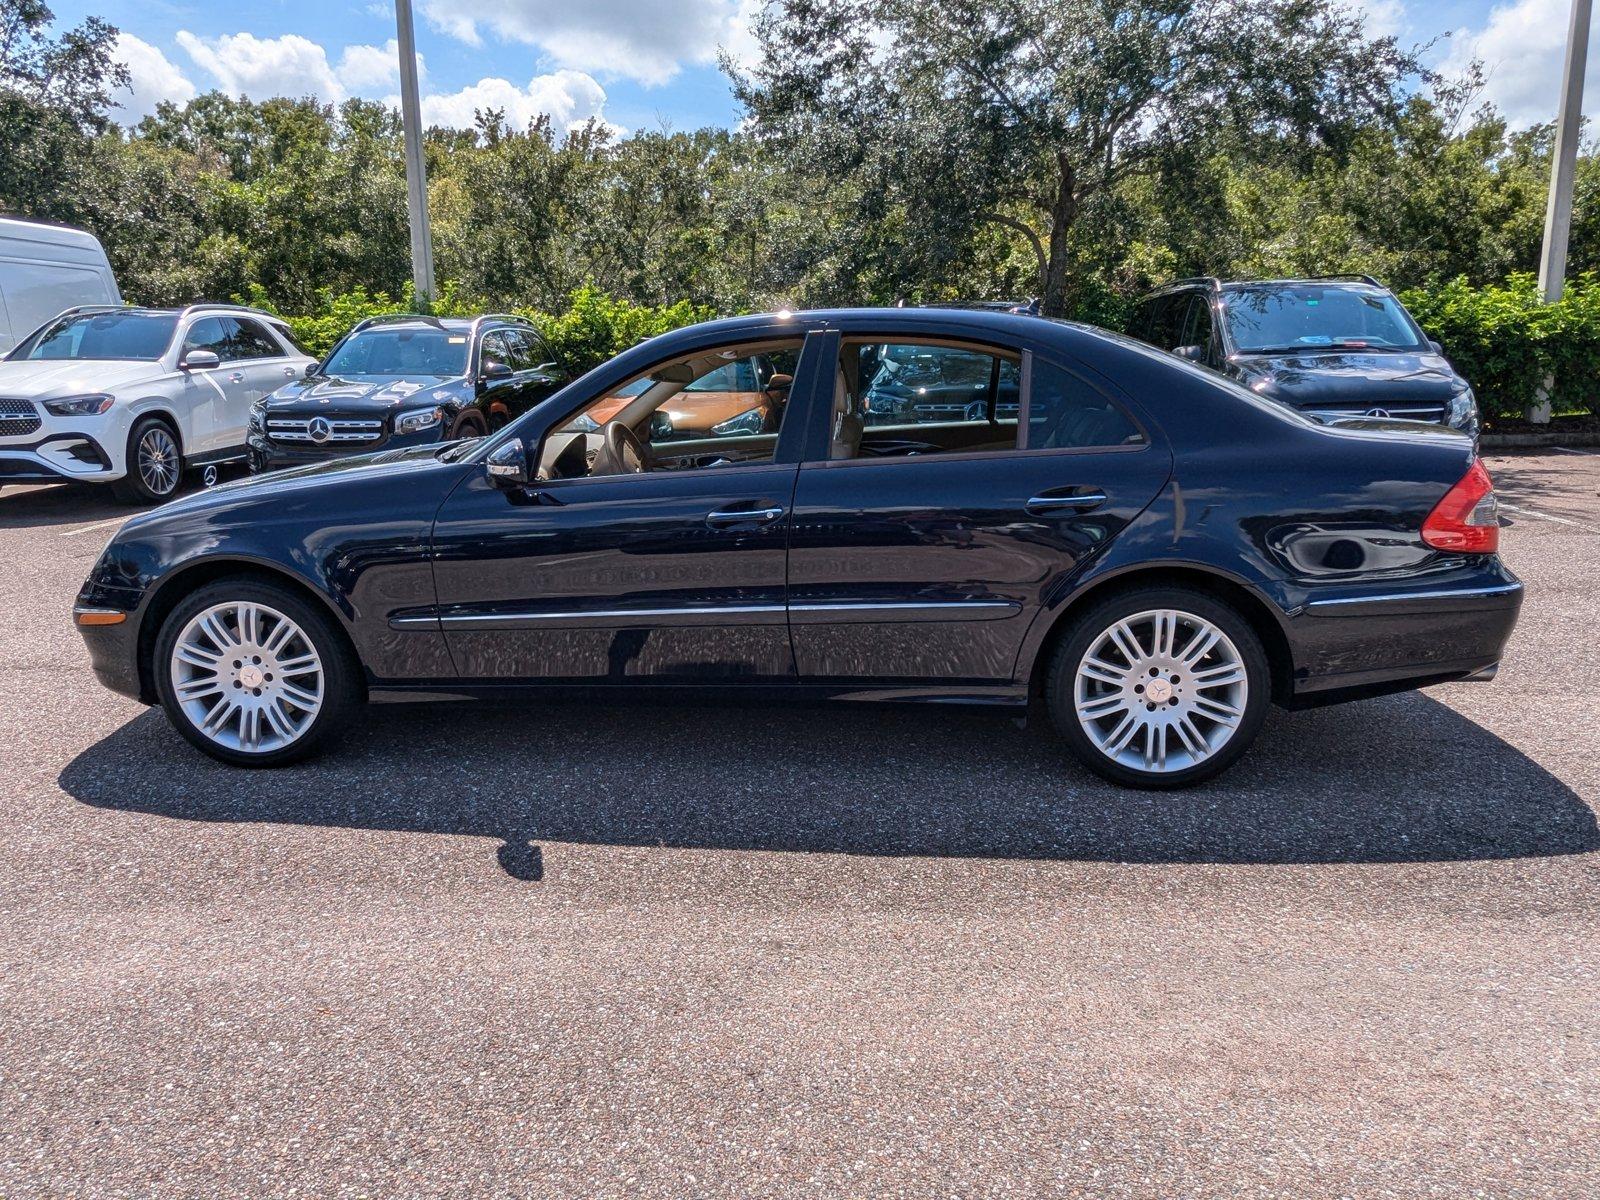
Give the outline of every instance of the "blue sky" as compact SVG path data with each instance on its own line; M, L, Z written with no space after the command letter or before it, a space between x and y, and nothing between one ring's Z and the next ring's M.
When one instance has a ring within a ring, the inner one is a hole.
M719 46L740 57L752 51L748 28L761 0L416 0L418 48L424 63L424 117L432 123L469 126L475 107L502 107L517 124L546 111L561 128L596 115L623 129L734 124L740 116L715 61ZM264 0L233 6L172 0L57 0L57 19L70 25L93 13L124 31L118 50L134 79L124 107L130 121L164 98L180 100L213 88L254 97L313 94L330 101L352 94L387 100L395 95L393 4L382 0ZM1398 34L1408 44L1440 39L1430 58L1447 71L1479 56L1491 72L1487 95L1519 126L1554 115L1569 0L1351 0L1366 13L1373 32ZM1600 100L1600 63L1591 49L1591 97Z

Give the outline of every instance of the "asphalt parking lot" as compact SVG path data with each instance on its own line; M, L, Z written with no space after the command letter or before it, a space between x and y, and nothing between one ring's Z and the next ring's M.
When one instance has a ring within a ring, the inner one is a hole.
M1507 511L1503 553L1530 593L1499 679L1272 719L1256 751L1217 784L1172 796L1117 791L1075 766L1041 729L940 711L378 707L331 758L277 773L231 773L188 748L160 717L97 687L67 615L77 586L122 514L97 492L6 488L0 509L0 1196L1413 1196L1572 1197L1600 1195L1600 641L1600 453L1491 458Z

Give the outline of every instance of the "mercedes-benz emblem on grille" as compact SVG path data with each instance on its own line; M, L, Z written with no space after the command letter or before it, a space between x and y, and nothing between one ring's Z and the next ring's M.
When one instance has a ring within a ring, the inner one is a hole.
M332 433L332 426L327 419L319 416L310 420L307 427L307 434L312 441L319 444L327 441Z
M1390 418L1391 414L1389 411L1380 407L1374 407L1367 411L1366 416L1374 418Z

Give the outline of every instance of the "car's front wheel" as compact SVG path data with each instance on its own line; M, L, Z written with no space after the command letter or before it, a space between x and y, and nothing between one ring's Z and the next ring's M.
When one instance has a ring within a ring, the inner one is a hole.
M1270 703L1270 671L1259 637L1233 608L1204 593L1184 588L1147 588L1115 594L1084 613L1057 648L1046 690L1052 720L1075 754L1094 772L1123 785L1154 789L1176 788L1209 779L1234 764L1256 738Z
M148 416L136 421L129 435L126 451L126 472L123 478L112 483L112 489L118 500L125 503L145 505L164 502L175 494L182 479L182 457L178 437L172 426L160 417Z
M155 644L153 667L161 702L174 726L190 742L215 759L238 766L278 766L305 758L322 748L344 725L361 698L356 665L343 637L328 614L285 588L242 578L210 584L181 601L163 623Z

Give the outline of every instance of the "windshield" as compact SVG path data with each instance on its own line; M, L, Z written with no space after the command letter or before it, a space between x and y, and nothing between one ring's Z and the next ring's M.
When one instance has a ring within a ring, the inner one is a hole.
M1332 286L1296 285L1267 288L1249 288L1226 293L1223 302L1229 335L1235 350L1245 352L1339 347L1417 350L1425 346L1416 328L1393 295L1371 289Z
M423 374L453 376L465 374L468 345L468 335L433 327L372 328L355 333L338 346L322 368L325 374L403 376Z
M65 359L70 360L129 360L152 361L159 359L171 341L178 315L137 312L102 312L66 318L44 327L17 348L10 357L15 360Z

